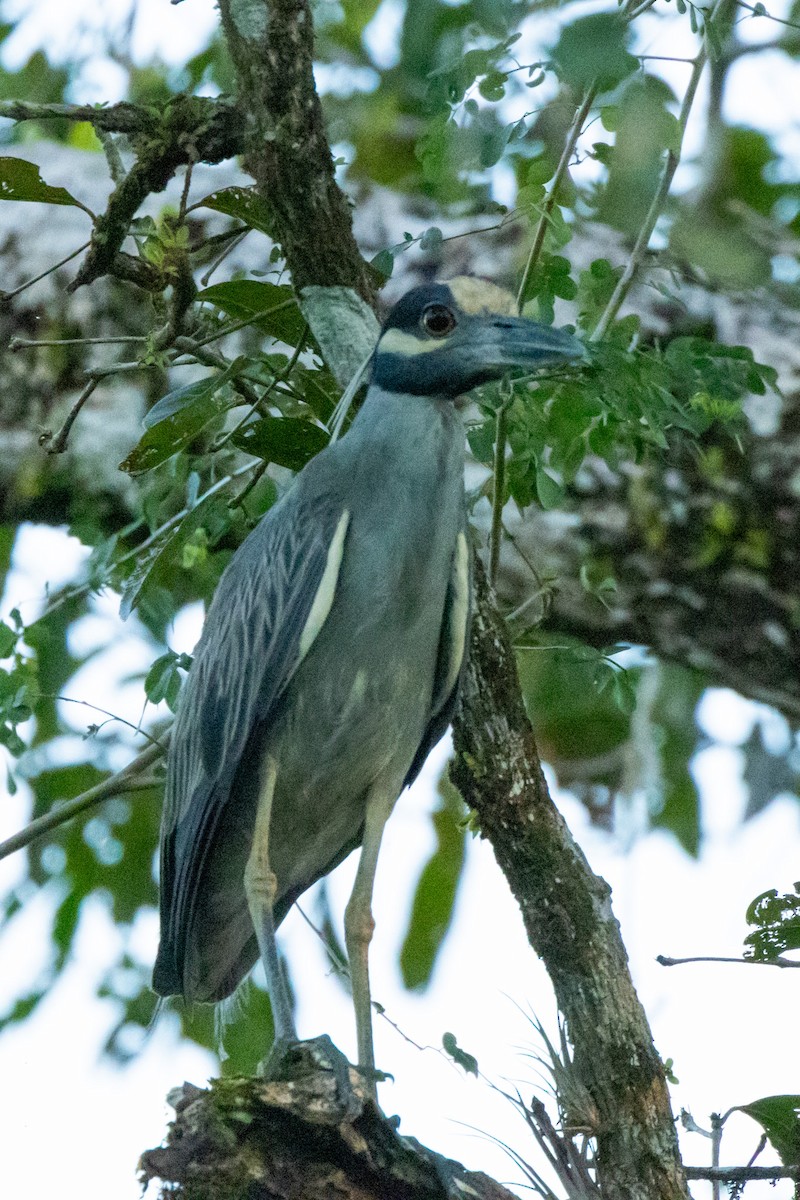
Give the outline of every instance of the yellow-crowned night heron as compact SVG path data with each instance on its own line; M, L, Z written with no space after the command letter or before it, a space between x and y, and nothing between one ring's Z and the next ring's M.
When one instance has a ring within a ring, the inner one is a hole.
M276 1041L297 1040L275 944L275 929L299 895L359 846L363 847L344 923L356 1018L359 1065L374 1077L367 953L373 930L371 897L382 832L394 805L450 722L465 660L470 612L470 556L463 489L464 431L455 401L464 393L516 366L531 369L580 357L581 346L568 334L515 317L513 299L498 288L469 277L413 288L392 309L376 346L366 400L346 436L319 454L244 542L221 577L180 702L169 753L161 853L161 939L153 980L157 993L214 1002L231 994L261 954L273 1008Z

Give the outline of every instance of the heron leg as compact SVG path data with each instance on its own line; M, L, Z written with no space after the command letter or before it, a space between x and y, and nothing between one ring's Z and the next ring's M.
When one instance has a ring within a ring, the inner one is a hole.
M269 865L269 837L271 814L277 774L277 763L270 757L265 762L260 789L251 851L245 870L244 884L249 910L254 927L265 972L273 1015L276 1042L293 1042L298 1039L288 993L277 950L273 909L277 888L277 880Z
M375 1098L375 1065L372 1026L371 1000L368 963L368 952L375 926L371 905L377 862L384 829L397 797L385 789L374 787L368 796L362 849L354 885L345 913L345 940L350 969L353 1001L355 1011L359 1068L363 1070Z

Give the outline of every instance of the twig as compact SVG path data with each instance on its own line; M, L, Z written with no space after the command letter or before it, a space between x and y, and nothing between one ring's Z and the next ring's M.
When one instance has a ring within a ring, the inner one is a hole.
M684 1168L687 1179L692 1180L702 1180L724 1182L743 1182L761 1180L775 1180L785 1178L799 1180L800 1176L800 1166L756 1167L692 1167L688 1166Z
M40 698L64 702L87 707L106 716L112 721L120 723L128 727L138 735L143 736L151 745L160 747L163 752L166 748L165 744L148 734L139 724L135 724L108 710L87 701L58 694L41 693Z
M22 349L76 345L127 344L137 342L145 342L149 339L144 335L121 335L110 337L51 339L36 339L12 338L8 346L9 351L13 353Z
M126 173L119 149L112 133L106 130L95 128L95 135L101 143L106 159L112 181L115 185L119 185L125 178Z
M84 389L74 404L54 441L47 448L47 453L52 455L64 453L66 447L70 431L83 406L88 400L100 382L100 378L90 378ZM41 440L41 444L46 444L49 440L51 435L45 434Z
M90 241L87 241L62 259L37 275L28 280L10 292L0 292L0 302L8 302L36 283L45 278L76 257L84 251L90 245Z
M174 526L180 523L193 509L243 475L253 471L258 461L254 457L253 461L224 476L209 487L205 493L198 497L193 505L185 507L166 521L142 542L113 561L108 568L109 574L147 549ZM102 587L107 584L98 584L96 580L90 579L74 587L67 589L32 622L29 627L38 624L67 603Z
M800 24L790 20L778 18L772 14L746 3L742 0L736 0L736 6L747 10L756 16L762 16L775 23L794 29L800 29ZM755 48L761 49L760 46Z
M542 206L539 219L518 292L517 297L518 307L522 306L531 279L539 259L550 219L558 193L568 168L578 140L596 94L596 87L593 83L588 89L581 104L574 115L551 186Z
M680 160L681 149L688 119L707 58L707 52L704 45L698 52L682 103L678 121L679 134L677 147L667 150L660 180L626 266L602 315L589 340L595 342L602 340L616 317L629 291L642 260L646 254L650 239L669 192L674 175ZM712 20L719 5L719 0L708 20Z
M218 256L210 265L207 271L201 277L200 281L203 287L207 287L212 276L217 269L232 252L236 249L252 230L249 226L240 230L236 230L233 237Z
M642 0L644 1L626 13L626 19L629 21L633 21L640 15L654 6L657 0Z
M683 958L672 958L662 955L657 955L656 960L660 965L668 967L692 963L703 962L743 965L769 966L784 968L800 968L800 960L794 960L781 956L768 960L752 958L720 957L716 956L695 956Z
M169 738L169 732L160 744L151 746L142 752L124 769L87 791L36 819L19 832L0 844L0 860L29 845L54 829L98 804L108 798L134 791L151 789L157 782L153 776L142 778L142 773L161 758Z
M180 224L184 224L186 219L188 199L195 159L190 159L186 168L184 180L179 207L179 213L178 220Z
M711 1168L712 1172L719 1169L720 1165L720 1157L721 1141L723 1130L723 1122L719 1113L711 1113L712 1151L712 1157ZM713 1200L720 1200L720 1180L712 1177L712 1194Z
M0 102L0 117L18 122L28 120L62 119L79 122L87 122L97 129L128 134L143 133L155 133L161 116L152 109L125 102L107 106L35 103L13 100Z

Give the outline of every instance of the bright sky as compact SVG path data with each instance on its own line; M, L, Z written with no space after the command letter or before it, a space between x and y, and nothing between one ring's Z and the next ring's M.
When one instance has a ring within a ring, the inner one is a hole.
M797 875L800 811L795 800L780 800L744 827L739 824L744 804L739 746L762 709L720 691L704 705L703 718L717 745L698 756L695 766L703 797L704 845L701 861L692 863L666 834L646 835L624 854L615 840L590 827L584 810L568 795L558 796L562 809L595 870L609 879L637 985L663 1057L674 1059L673 1103L707 1127L709 1114L769 1094L800 1091L800 1047L796 1035L800 974L761 967L687 966L667 970L655 964L655 955L741 954L746 904L767 887L789 888ZM142 1053L122 1071L99 1058L100 1047L118 1017L113 1002L94 999L95 986L115 948L115 932L100 901L83 914L74 961L33 1018L0 1039L0 1090L4 1186L9 1195L57 1195L63 1200L135 1200L140 1194L134 1175L137 1154L161 1141L169 1112L163 1100L169 1089L186 1078L201 1085L216 1068L211 1056L178 1040L174 1018L162 1018ZM554 1002L547 977L527 946L516 906L485 842L472 842L455 925L428 993L412 997L401 988L396 963L414 885L431 846L432 786L447 754L442 745L390 821L378 876L372 965L375 996L408 1037L433 1048L451 1030L494 1084L534 1085L538 1065L525 1055L541 1053L527 1015L534 1013L554 1036ZM520 1177L493 1137L536 1159L521 1123L484 1082L468 1078L433 1050L416 1050L383 1021L376 1021L378 1063L396 1076L381 1088L385 1110L402 1114L402 1129L443 1152L509 1181ZM726 100L729 118L767 127L800 162L800 88L796 72L778 56L746 57L738 64ZM309 1036L326 1029L346 1053L355 1053L350 1004L328 970L316 939L296 913L280 931L298 991L300 1032ZM81 38L91 54L93 22L126 15L127 3L71 3L67 20L63 0L20 0L3 5L5 19L21 10L30 14L4 52L8 63L21 61L43 41L55 55ZM134 51L144 59L155 45L166 61L177 62L201 49L216 19L212 0L141 0L134 28ZM141 692L121 678L150 664L153 650L127 626L116 633L115 650L75 679L72 690L135 721L140 716ZM27 616L60 569L66 579L76 566L77 544L56 531L28 532L19 545L3 608L22 602ZM42 895L0 936L0 1010L37 975L46 962L48 897ZM78 100L113 98L121 83L114 64L90 60ZM733 1119L723 1142L723 1162L746 1162L758 1142L758 1130L744 1118ZM107 596L79 636L104 639L117 628L116 603ZM0 803L0 838L18 829L27 816L24 792ZM143 962L153 961L158 925L153 913L137 925L135 946ZM173 646L191 650L200 628L196 610L177 622ZM333 877L332 893L341 913L355 866L348 860ZM683 1135L688 1163L707 1163L708 1146L698 1135ZM19 877L19 863L0 863L0 889ZM753 20L748 27L760 39L774 36L774 26ZM397 0L381 9L385 31L396 21ZM554 17L547 16L536 29L547 42ZM679 85L684 67L664 65ZM768 1195L790 1195L787 1184ZM669 53L688 52L678 41ZM387 41L379 25L371 36Z

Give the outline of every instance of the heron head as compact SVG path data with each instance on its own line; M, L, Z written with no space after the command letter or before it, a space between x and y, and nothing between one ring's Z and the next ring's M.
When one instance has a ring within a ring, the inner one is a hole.
M479 278L462 276L445 283L424 284L409 290L391 310L383 326L373 360L372 382L387 391L454 398L477 386L503 376L513 368L526 370L578 361L586 354L582 345L573 335L518 316L515 299L503 289Z

